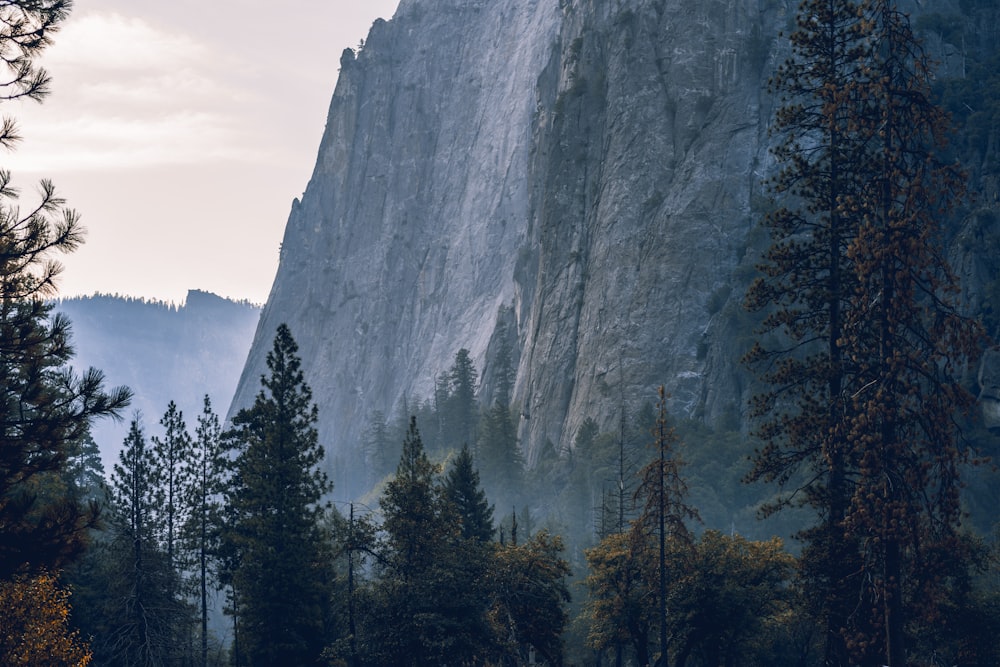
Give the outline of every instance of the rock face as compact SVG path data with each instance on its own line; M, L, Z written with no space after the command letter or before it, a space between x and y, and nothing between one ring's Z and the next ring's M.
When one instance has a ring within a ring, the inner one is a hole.
M361 52L345 51L314 173L302 200L292 204L277 274L232 410L251 403L277 325L287 321L298 342L321 415L320 436L334 456L354 446L370 410L393 411L402 396L431 396L435 375L448 368L457 349L467 347L490 386L490 341L496 329L514 327L518 365L514 399L521 409L520 440L529 465L569 447L580 423L589 416L612 428L622 401L633 409L666 384L675 411L717 425L739 425L748 382L737 360L746 347L747 324L739 306L761 239L753 227L766 201L761 184L770 167L767 127L774 109L765 91L768 76L787 48L776 35L792 23L796 0L402 0L393 20L376 22Z

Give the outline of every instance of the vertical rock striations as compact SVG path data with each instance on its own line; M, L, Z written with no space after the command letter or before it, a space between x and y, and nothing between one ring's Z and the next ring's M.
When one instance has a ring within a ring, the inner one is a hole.
M354 446L370 409L393 410L401 396L430 396L435 375L448 367L456 350L467 346L480 364L501 306L517 300L513 266L528 241L528 171L538 75L550 58L560 18L558 2L513 0L403 0L392 21L376 21L361 52L345 51L314 173L301 200L293 204L282 245L279 268L233 406L238 407L252 402L274 331L286 321L296 339L321 413L321 440L335 453Z
M336 456L354 447L370 410L393 411L403 396L431 396L435 375L448 368L457 349L467 347L488 381L493 332L516 330L517 379L513 399L521 406L520 437L529 464L568 448L580 423L589 416L612 428L622 399L633 409L664 383L672 396L672 410L717 425L738 425L747 387L737 360L746 347L748 321L739 306L760 240L752 230L767 203L760 183L769 170L767 124L773 110L765 92L768 75L785 48L776 35L790 26L797 4L791 0L403 0L392 21L376 21L361 52L345 51L314 174L288 219L278 272L232 409L251 402L276 326L286 321L295 335L321 413L321 439Z

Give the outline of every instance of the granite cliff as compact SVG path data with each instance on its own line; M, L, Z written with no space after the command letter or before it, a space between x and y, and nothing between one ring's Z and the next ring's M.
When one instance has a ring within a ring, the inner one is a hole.
M293 202L281 250L280 266L231 410L251 403L277 325L287 321L297 340L321 415L320 437L334 456L355 445L369 410L392 411L402 396L430 396L435 376L448 367L457 349L468 348L484 377L481 396L489 398L497 331L514 331L520 441L529 465L569 448L579 424L589 415L610 428L623 401L631 407L654 398L657 385L666 384L674 412L732 429L741 423L749 380L737 363L749 331L740 302L762 240L754 224L768 202L761 183L771 167L767 131L774 103L766 93L766 79L788 47L777 35L794 20L796 0L403 0L391 21L376 21L362 49L345 51L314 173L301 200ZM987 250L997 239L995 220L968 211L956 238L979 234L953 253L977 293L996 280L997 266ZM941 2L933 10L965 17L969 45L997 30L997 11L973 2ZM943 30L927 42L952 70L964 56ZM980 191L987 192L995 169L985 159L972 173ZM978 206L988 213L997 205L988 200Z

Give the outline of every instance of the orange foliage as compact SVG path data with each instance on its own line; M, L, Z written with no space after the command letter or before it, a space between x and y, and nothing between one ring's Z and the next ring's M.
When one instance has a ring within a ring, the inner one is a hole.
M32 576L17 576L13 580L0 582L0 664L10 667L43 665L83 667L91 663L92 656L89 646L68 625L70 592L59 586L55 576L46 572Z

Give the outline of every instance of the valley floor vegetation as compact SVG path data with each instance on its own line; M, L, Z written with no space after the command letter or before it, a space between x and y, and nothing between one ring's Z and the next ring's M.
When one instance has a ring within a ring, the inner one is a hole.
M906 18L889 0L804 0L791 39L791 54L770 83L781 104L774 127L779 170L769 185L774 207L761 223L772 240L745 301L759 321L746 364L756 375L752 431L714 431L667 414L664 390L641 406L621 404L619 427L610 433L588 418L563 452L550 445L536 466L526 467L517 438L511 341L500 340L488 405L479 405L480 379L468 349L459 350L430 397L407 399L391 417L373 410L351 469L371 491L355 502L335 503L313 398L291 330L279 326L256 399L223 426L207 395L192 426L172 401L152 431L135 415L117 463L107 475L89 429L96 418L122 418L132 396L127 388L107 389L100 371L72 372L69 321L53 312L55 253L74 250L82 240L77 218L44 182L40 202L25 214L5 172L0 177L0 664L141 666L382 665L660 665L664 667L999 665L1000 616L995 479L975 467L996 445L969 413L968 368L985 342L979 323L962 316L955 278L942 255L942 220L963 195L963 173L937 158L948 119L930 99L930 69ZM48 78L33 62L70 9L64 0L0 4L0 43L11 78L4 97L41 98ZM6 121L0 144L13 142L16 128Z

